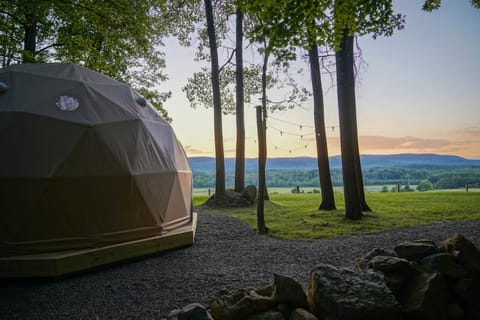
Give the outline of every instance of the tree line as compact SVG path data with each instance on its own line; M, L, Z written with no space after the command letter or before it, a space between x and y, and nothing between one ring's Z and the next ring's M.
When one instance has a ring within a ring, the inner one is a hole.
M434 189L452 189L463 188L467 185L472 188L480 188L480 167L460 167L438 166L411 166L413 167L369 168L363 170L364 181L365 185L399 185L403 186L410 185L419 185L423 180L427 180L432 184ZM296 186L318 188L318 170L310 169L279 169L274 170L267 170L267 184L272 187L279 187L292 188ZM194 172L194 188L213 188L214 184L215 172ZM331 169L332 185L338 187L343 186L342 174L342 170L338 168ZM248 185L256 185L258 178L257 171L247 171L245 175L245 183ZM226 182L227 188L233 188L234 184L234 172L226 172Z

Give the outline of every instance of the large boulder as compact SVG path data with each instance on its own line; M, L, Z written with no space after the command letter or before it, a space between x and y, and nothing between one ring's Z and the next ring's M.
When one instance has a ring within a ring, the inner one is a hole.
M368 251L367 250L363 250L358 257L355 258L354 264L356 268L361 269L368 269L370 266L370 262L374 257L379 256L390 256L395 257L396 255L394 252L379 248L375 248Z
M289 320L318 320L318 318L317 317L306 310L305 309L297 308L291 313L288 319Z
M432 241L422 239L418 240L410 241L399 244L394 249L399 258L403 258L409 260L418 260L423 258L427 256L438 252L438 249L435 243Z
M370 262L370 267L375 271L380 271L387 274L392 273L403 273L408 274L411 270L410 262L408 260L401 258L389 256L375 256Z
M458 234L449 238L443 242L442 246L445 251L452 253L456 253L460 261L468 270L480 273L480 250L469 240L463 236Z
M310 274L307 296L311 311L320 319L328 318L326 319L362 320L401 319L401 309L399 304L379 273L343 268L339 268L325 264L319 264L313 268Z
M274 273L274 281L273 288L274 288L272 297L274 302L282 304L288 304L294 307L306 308L308 307L307 298L305 293L301 285L297 282L291 278L275 274Z
M408 315L408 319L423 320L448 320L448 312L447 307L450 296L449 290L444 277L437 273L418 273L410 279L405 288L402 295L399 298L405 312Z
M241 196L242 197L248 200L252 204L254 203L257 197L257 190L256 186L252 185L249 185L242 191Z
M252 205L252 204L249 200L242 196L242 194L231 190L227 190L223 195L214 194L203 204L207 207L212 208L233 208L248 207Z
M454 278L458 278L462 277L466 275L466 271L464 267L456 262L456 258L452 254L446 253L438 253L426 257L421 260L421 266L426 269L432 272L436 272L441 274L447 276Z
M213 320L207 310L204 306L198 303L194 303L186 306L181 309L176 309L171 311L167 316L167 320Z
M285 319L281 312L274 310L268 310L266 311L257 313L246 319L248 320L285 320Z
M228 320L243 320L256 313L269 310L274 306L273 300L269 297L258 294L255 290L249 289L241 289L237 290L222 290L210 301L208 306L210 313L215 319Z

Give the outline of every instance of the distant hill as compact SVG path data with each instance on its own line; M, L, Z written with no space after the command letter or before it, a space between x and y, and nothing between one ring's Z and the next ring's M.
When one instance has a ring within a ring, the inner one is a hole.
M429 154L395 154L393 155L361 155L362 168L387 167L435 166L480 166L480 160L470 160L458 156ZM295 157L293 158L271 158L267 160L267 170L310 169L317 169L317 159L312 157ZM215 172L215 159L210 157L189 157L191 169L195 172ZM227 172L231 172L235 170L235 158L225 158L225 168ZM246 171L257 171L257 159L246 159ZM330 165L332 169L341 168L341 160L340 156L330 157Z

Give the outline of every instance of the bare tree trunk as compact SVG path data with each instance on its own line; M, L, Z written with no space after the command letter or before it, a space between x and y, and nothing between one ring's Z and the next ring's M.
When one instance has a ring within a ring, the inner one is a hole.
M244 100L243 65L243 14L237 6L236 17L236 131L237 135L236 140L236 150L235 173L235 191L240 192L244 190L245 186L245 134L244 111Z
M362 172L360 155L358 134L357 119L356 106L352 110L352 118L351 116L352 121L353 133L354 135L352 139L353 143L354 143L355 161L356 174L358 187L360 200L362 207L362 211L367 212L371 212L371 209L366 202L364 189L363 176ZM355 86L354 79L355 75L353 73L353 89L351 92L352 96L350 98L355 104L355 92L354 90ZM352 43L351 52L352 58L354 54L353 51L353 45Z
M213 16L213 12L211 0L204 0L205 6L209 43L210 47L213 96L214 110L214 133L215 145L216 167L216 197L223 197L225 194L225 175L224 152L223 142L222 119L221 100L219 78L219 68L217 47Z
M313 44L309 51L310 67L311 73L314 104L314 119L316 138L317 156L318 170L322 197L322 201L319 207L319 210L332 210L336 209L334 198L333 187L331 179L326 135L324 115L324 105L323 94L320 71L318 52L318 48L316 44Z
M265 162L263 169L264 170L263 175L264 194L263 196L264 200L269 200L269 196L267 188L265 170L266 166L267 152L266 137L267 137L266 133L267 127L266 123L267 115L267 97L266 93L267 87L267 68L269 56L269 52L265 49L264 55L264 59L262 69L262 122L263 136L264 142L262 152L262 156ZM265 47L266 49L266 44Z
M356 173L360 199L362 207L362 211L367 212L371 212L371 209L366 202L364 189L363 176L362 172L360 156L358 138L357 120L356 115L356 109L353 110L354 115L352 117L352 125L354 128L354 132L355 136L353 139L355 151L355 161Z
M265 166L266 162L264 150L265 138L265 128L263 127L264 121L263 111L263 107L257 106L256 114L257 120L258 149L258 181L259 181L257 205L257 229L259 234L264 234L268 231L265 225L264 214L264 206L266 185L265 184Z
M344 190L345 202L345 215L347 219L356 220L361 219L362 215L362 207L357 172L357 156L356 147L354 139L357 139L356 126L352 124L355 119L355 92L354 79L353 56L353 37L348 35L348 30L344 29L340 50L336 52L337 90L339 114L340 126L340 133Z

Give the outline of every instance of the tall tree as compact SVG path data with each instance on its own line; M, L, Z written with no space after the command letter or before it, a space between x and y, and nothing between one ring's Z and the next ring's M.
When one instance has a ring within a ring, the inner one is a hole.
M219 68L217 47L212 5L210 0L204 0L207 26L207 30L209 42L211 63L211 79L213 94L214 118L215 153L216 165L216 196L221 199L225 194L225 172L224 153L223 142L222 119L222 111L221 102L220 83Z
M346 218L353 220L359 220L362 216L362 209L357 162L356 146L354 141L357 136L356 130L357 130L353 116L355 113L355 94L353 58L353 36L348 36L348 30L345 28L340 48L336 53L336 63L337 89L341 148L344 192L345 198L345 212Z
M250 18L250 27L247 33L249 41L258 45L258 51L262 57L262 84L261 109L257 109L257 126L259 142L258 166L259 192L257 207L257 226L260 233L266 232L265 223L263 219L264 201L269 199L267 189L265 172L267 156L267 125L268 109L272 110L291 108L295 106L298 101L305 101L307 94L306 90L301 90L297 87L295 82L290 77L289 82L293 87L291 93L285 100L274 103L267 98L268 80L268 67L270 62L270 58L273 58L276 65L288 70L289 62L296 59L296 52L294 46L284 41L285 37L285 30L282 25L278 12L279 5L275 2L267 2L255 0L244 0L241 5L244 12L248 13Z
M317 1L280 0L265 5L260 1L260 6L267 6L267 14L255 7L255 14L261 13L264 24L269 29L267 33L272 41L277 56L289 57L287 49L295 46L306 49L309 54L310 67L312 78L312 85L314 100L314 113L319 176L322 193L322 201L319 209L335 209L334 196L329 167L324 118L323 96L318 58L317 44L328 44L328 33L330 29L329 17L326 16L331 0Z
M399 14L394 14L392 7L392 0L370 1L342 0L336 0L333 7L334 17L333 34L337 73L337 91L339 112L343 178L345 198L346 218L354 220L361 219L363 211L370 210L365 200L358 142L358 136L355 95L354 52L354 34L372 34L374 38L380 35L390 36L395 29L403 29L404 17Z
M245 132L244 109L244 93L243 60L243 14L239 6L236 10L236 41L235 45L236 47L235 51L236 59L236 150L235 173L235 192L241 192L245 187Z
M314 121L318 168L322 199L319 210L332 210L336 209L334 197L333 186L331 178L329 160L324 117L324 104L320 68L319 62L318 47L316 43L313 43L309 51L309 58L311 74L314 105Z

